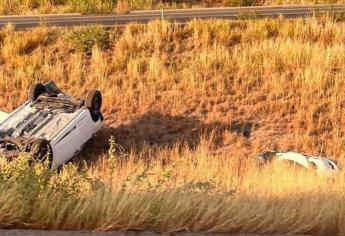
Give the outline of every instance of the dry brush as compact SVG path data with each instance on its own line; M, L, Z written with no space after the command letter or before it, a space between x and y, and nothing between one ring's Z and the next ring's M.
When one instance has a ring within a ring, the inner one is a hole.
M24 32L14 32L10 26L0 32L0 107L9 112L27 99L26 90L35 81L55 80L63 90L75 96L83 96L91 87L102 90L104 98L105 127L79 158L89 161L87 169L82 163L80 172L74 164L69 166L59 175L39 167L29 168L24 162L1 164L1 194L0 222L3 227L27 227L57 229L138 229L166 231L251 232L262 233L320 233L332 235L344 233L344 177L343 173L331 181L306 173L279 167L259 171L252 161L256 153L266 149L292 150L318 155L324 155L344 163L344 138L345 126L343 121L345 60L345 23L329 18L287 21L280 20L210 21L193 21L183 26L172 23L155 21L145 25L132 25L107 31L98 27L67 29L38 28Z

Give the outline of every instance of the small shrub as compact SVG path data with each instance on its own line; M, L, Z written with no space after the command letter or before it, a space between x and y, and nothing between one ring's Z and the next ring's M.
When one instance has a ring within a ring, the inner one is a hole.
M124 148L119 144L116 141L114 137L115 136L111 136L109 140L109 144L110 146L108 152L108 157L111 159L119 159L122 155L122 157L126 155Z
M67 5L69 8L71 12L88 13L108 13L113 12L114 8L116 5L116 1L114 0L68 0Z
M130 7L128 1L121 0L117 2L116 11L116 12L121 14L128 13L130 11Z
M75 49L79 50L86 53L87 54L91 54L92 52L92 48L95 46L100 47L98 48L104 49L108 48L109 44L109 33L103 28L99 26L90 26L92 27L87 27L79 28L75 30L71 33L70 39Z
M147 9L151 8L154 4L153 0L129 0L129 3L130 7L132 10Z
M226 4L225 5L233 7L244 6L249 6L262 5L262 1L254 0L228 0Z

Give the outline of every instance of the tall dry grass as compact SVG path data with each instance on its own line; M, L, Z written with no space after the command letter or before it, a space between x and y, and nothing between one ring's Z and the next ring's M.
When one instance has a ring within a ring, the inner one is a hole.
M55 80L63 89L75 96L84 96L90 88L100 88L104 95L104 112L108 128L104 133L113 135L125 148L138 141L156 143L156 138L163 140L161 144L172 144L182 137L186 142L195 139L195 132L204 133L216 128L219 138L215 145L229 148L231 156L241 150L245 157L263 149L293 149L312 154L321 154L342 160L344 123L342 117L343 103L344 53L344 24L327 19L310 19L312 20L282 21L265 20L255 21L193 21L184 26L163 22L153 22L145 26L129 25L124 29L115 29L107 33L93 26L92 43L85 35L91 30L56 30L40 28L25 32L14 32L10 27L1 31L0 72L1 108L8 112L19 106L27 97L26 90L35 81ZM237 133L249 133L249 139L244 139ZM237 149L232 148L234 143L239 145Z
M22 156L11 163L1 163L0 186L0 217L1 227L31 229L90 230L150 230L164 232L199 232L236 233L240 232L267 233L296 233L326 235L344 235L344 175L342 174L332 180L319 177L310 173L279 166L259 170L250 160L244 160L239 170L239 159L230 159L226 152L216 155L207 148L210 140L203 140L200 146L194 150L177 146L169 150L162 150L154 155L148 153L146 157L151 159L150 163L146 162L142 155L131 153L126 156L127 162L120 161L117 155L104 156L92 167L79 172L73 164L68 166L59 174L50 171L40 164L28 167L26 158ZM164 165L161 160L166 160Z
M344 124L343 120L345 60L345 24L330 18L288 21L279 20L233 21L193 21L184 26L166 22L152 22L147 25L131 25L106 32L100 28L53 29L39 28L24 32L15 32L10 26L0 32L0 107L9 112L26 100L28 87L35 81L46 81L54 79L63 90L75 96L84 96L90 88L103 90L105 126L96 138L88 144L80 158L94 163L78 172L76 166L68 166L60 176L39 168L29 168L25 163L1 164L0 187L0 222L3 227L27 227L57 229L138 229L168 231L248 232L265 233L316 233L332 235L344 235L343 220L344 178L343 172L333 180L326 180L310 174L280 167L259 171L253 163L253 158L258 152L268 149L293 150L316 155L324 155L344 163Z

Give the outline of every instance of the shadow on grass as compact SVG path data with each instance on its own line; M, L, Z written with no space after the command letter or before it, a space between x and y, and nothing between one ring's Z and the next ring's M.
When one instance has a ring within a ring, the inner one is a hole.
M218 122L207 124L195 118L180 116L174 116L163 114L156 112L149 112L128 122L117 127L103 127L94 138L88 142L86 146L77 159L84 159L93 161L101 154L106 153L109 148L109 138L114 137L117 143L123 147L126 152L132 151L139 152L146 146L158 148L167 148L172 147L179 143L185 144L192 148L196 147L200 142L201 136L208 137L213 136L214 144L219 147L222 142L222 132L227 131L249 138L253 127L253 123L249 122L234 121L229 124Z

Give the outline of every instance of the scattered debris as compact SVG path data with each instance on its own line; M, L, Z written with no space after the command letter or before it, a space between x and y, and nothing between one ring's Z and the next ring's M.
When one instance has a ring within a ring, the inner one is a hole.
M312 156L294 152L269 151L265 151L256 157L259 162L263 164L270 163L274 161L284 161L289 162L306 169L315 170L318 174L322 175L331 176L339 172L339 169L336 163L333 161L323 157Z

